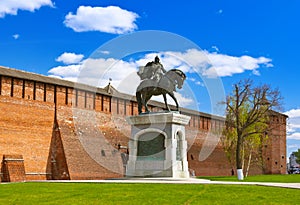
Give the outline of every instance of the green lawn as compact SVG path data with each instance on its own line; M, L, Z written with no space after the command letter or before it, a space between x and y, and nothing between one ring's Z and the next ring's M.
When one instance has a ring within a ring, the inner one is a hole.
M120 184L98 183L40 183L28 182L26 183L20 183L0 184L0 204L61 204L65 205L70 204L158 204L257 204L297 204L300 200L300 190L294 189L248 185L240 185L184 184Z
M300 174L293 174L289 175L261 175L249 176L242 181L249 182L271 182L290 183L300 183ZM238 181L236 176L222 177L217 177L211 176L213 177L199 177L197 178L204 179L208 179L214 181Z

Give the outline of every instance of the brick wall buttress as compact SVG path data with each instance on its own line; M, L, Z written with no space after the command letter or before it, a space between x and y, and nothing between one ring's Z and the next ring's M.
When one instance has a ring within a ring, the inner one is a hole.
M57 122L57 119L54 119L54 123L52 137L50 147L49 155L47 165L47 173L51 173L52 174L47 176L47 179L58 180L68 180L70 179L69 172L65 156L65 153L63 145L61 138L60 129Z

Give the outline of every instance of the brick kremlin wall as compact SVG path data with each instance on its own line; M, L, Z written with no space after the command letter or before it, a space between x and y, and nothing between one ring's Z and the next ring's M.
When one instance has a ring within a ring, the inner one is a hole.
M74 83L57 79L16 70L0 67L0 157L3 157L1 165L1 181L39 180L54 179L98 179L122 177L128 154L127 146L130 134L130 126L124 119L128 116L137 115L137 104L134 97L120 93L110 85L102 89ZM186 136L188 143L188 158L190 171L197 175L207 176L212 175L231 175L232 168L227 159L219 141L219 136L215 134L222 130L224 119L220 117L181 108L181 113L192 117L186 129ZM269 124L275 126L263 148L265 159L265 170L258 166L254 166L250 170L250 174L269 173L285 173L286 149L286 116L276 113ZM149 108L153 111L160 111L164 104L152 101ZM5 156L15 156L16 160L5 160ZM25 173L23 177L16 177L16 173ZM15 164L6 167L7 162Z
M54 107L53 103L41 103L34 101L12 98L13 97L0 96L0 114L1 118L0 123L0 156L9 155L20 155L23 157L25 166L26 176L27 180L40 179L45 179L52 173L47 169L48 165L49 149L53 130L54 114Z
M68 173L70 179L93 179L116 178L123 176L123 165L120 152L117 150L116 146L112 146L106 139L100 129L100 125L105 123L105 120L109 120L106 115L102 116L99 112L98 114L92 110L74 109L70 107L62 107L57 110L57 120L66 161L67 169L63 172Z

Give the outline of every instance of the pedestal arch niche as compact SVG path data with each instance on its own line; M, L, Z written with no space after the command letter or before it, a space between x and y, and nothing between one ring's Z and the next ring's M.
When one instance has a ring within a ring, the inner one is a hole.
M181 178L186 178L188 174L188 170L187 151L187 142L185 138L185 134L181 131L183 130L177 130L175 133L175 140L174 144L176 148L176 158L175 165L173 165L173 173L176 173L176 177Z
M166 155L165 157L166 151L165 142L166 138L166 134L164 133L159 132L159 130L153 130L151 129L139 135L136 141L137 145L137 160L140 161L162 161L166 159Z
M190 117L176 113L157 113L159 114L154 114L134 116L129 117L127 120L131 125L131 137L129 141L129 159L126 168L126 177L162 177L185 178L189 177L187 157L186 158L187 144L185 137L185 126L189 121Z

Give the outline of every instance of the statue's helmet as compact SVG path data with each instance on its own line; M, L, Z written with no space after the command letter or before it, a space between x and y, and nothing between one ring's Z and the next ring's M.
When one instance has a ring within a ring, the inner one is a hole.
M155 60L155 61L157 64L160 60L158 56L156 56L154 60Z

